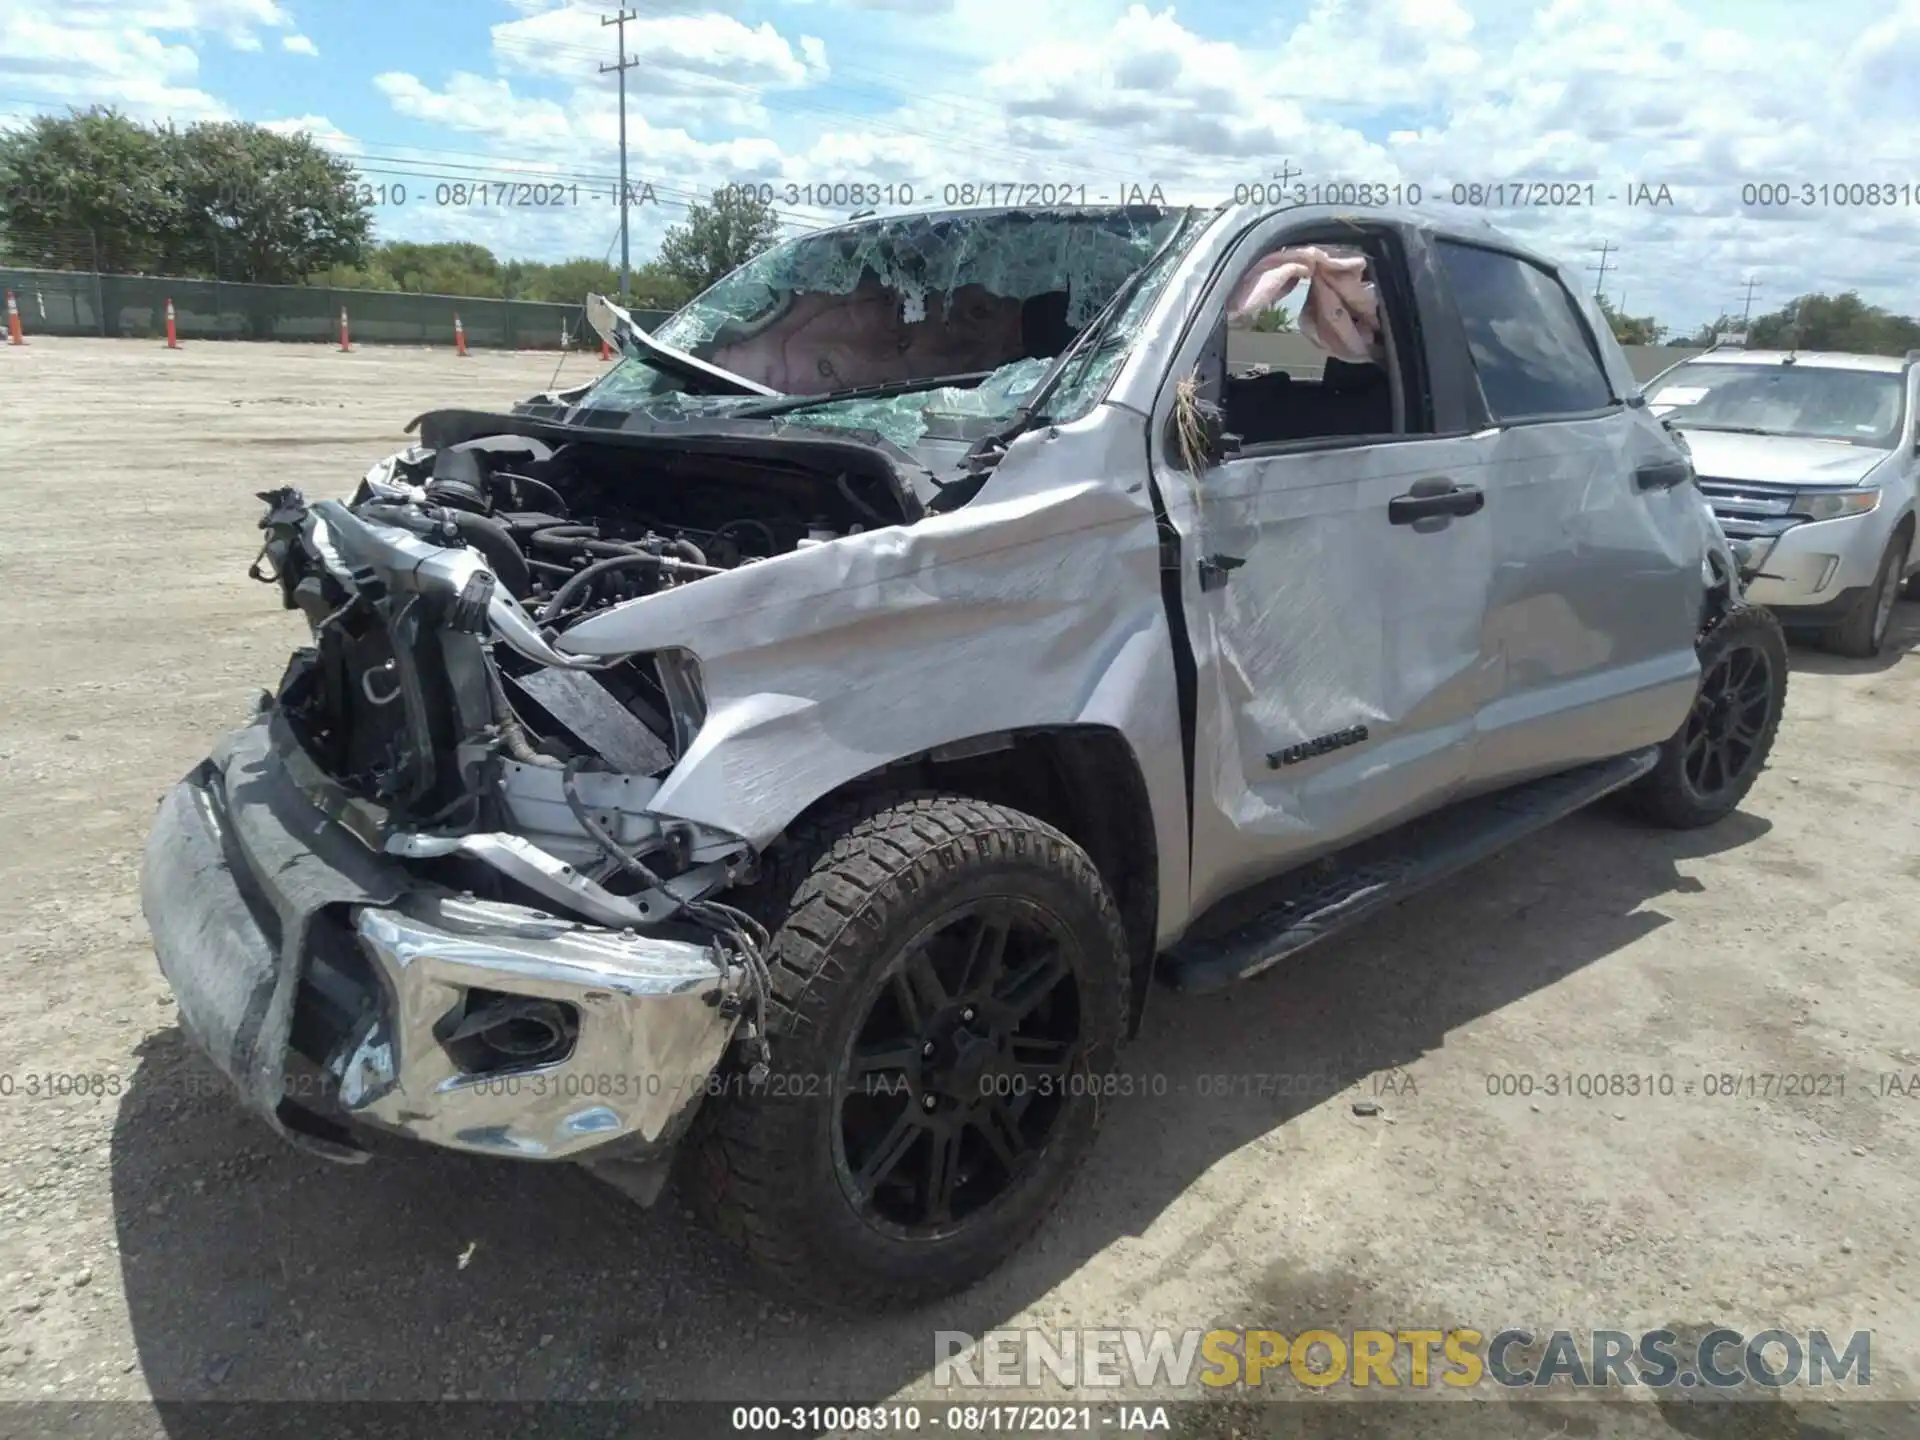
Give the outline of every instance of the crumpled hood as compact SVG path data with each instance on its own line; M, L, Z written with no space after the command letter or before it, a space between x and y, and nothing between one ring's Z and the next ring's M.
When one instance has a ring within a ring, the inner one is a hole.
M1702 478L1786 484L1845 485L1860 483L1874 467L1886 460L1891 452L1841 442L1797 437L1747 435L1681 427L1697 472Z

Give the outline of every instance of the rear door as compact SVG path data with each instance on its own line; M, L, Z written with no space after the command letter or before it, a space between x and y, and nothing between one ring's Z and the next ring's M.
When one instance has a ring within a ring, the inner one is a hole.
M1484 476L1492 560L1485 641L1499 686L1480 716L1471 787L1481 791L1662 741L1678 727L1692 699L1697 676L1694 643L1704 592L1698 502L1683 453L1642 403L1597 309L1576 298L1552 269L1493 245L1441 237L1432 249L1496 436Z
M1494 551L1484 486L1494 441L1435 418L1459 414L1451 385L1462 365L1435 365L1417 320L1402 231L1345 224L1335 237L1300 232L1299 221L1276 216L1253 227L1231 253L1190 323L1154 410L1151 443L1155 478L1180 542L1179 588L1196 671L1191 905L1195 912L1239 888L1445 802L1469 777L1478 710L1489 693L1482 634ZM1254 261L1281 246L1330 239L1366 253L1387 314L1385 367L1343 367L1294 336L1247 337L1223 324L1227 300ZM1242 448L1192 472L1177 437L1180 382L1190 376L1201 396L1223 402L1227 430L1248 436ZM1265 354L1273 369L1228 383L1227 364Z

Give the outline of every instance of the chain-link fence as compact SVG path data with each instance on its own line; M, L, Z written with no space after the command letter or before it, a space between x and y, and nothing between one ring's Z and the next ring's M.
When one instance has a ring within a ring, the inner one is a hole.
M172 300L179 339L338 342L342 309L346 310L352 344L452 345L457 314L468 345L477 348L554 349L598 344L585 320L584 305L307 286L267 285L172 277L105 274L96 271L0 268L0 286L15 293L24 329L30 334L154 339L164 335L166 302ZM666 311L635 311L635 321L648 330L668 317Z

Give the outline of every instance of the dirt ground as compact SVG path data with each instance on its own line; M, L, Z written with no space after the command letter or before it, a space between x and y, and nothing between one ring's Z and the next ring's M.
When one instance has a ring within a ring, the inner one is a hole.
M933 1332L1006 1326L1347 1327L1872 1330L1873 1396L1913 1398L1920 1357L1920 1282L1910 1208L1920 1170L1920 1102L1889 1094L1882 1076L1920 1076L1920 727L1920 605L1901 604L1893 656L1864 664L1799 650L1776 758L1741 812L1712 831L1674 836L1591 812L1255 984L1205 1000L1157 992L1126 1069L1167 1078L1167 1094L1117 1104L1090 1165L1035 1244L974 1293L910 1319L826 1320L766 1300L731 1254L671 1204L639 1212L578 1171L439 1155L339 1168L285 1148L216 1088L179 1033L138 912L138 859L155 801L276 676L303 626L245 573L257 547L258 491L290 483L315 496L346 493L416 413L440 403L501 404L549 384L555 356L199 344L171 354L155 343L44 339L0 352L0 876L0 1401L139 1400L156 1433L190 1433L173 1401L338 1398L877 1400L932 1393ZM1477 1435L1830 1435L1903 1430L1872 1408L1792 1393L1720 1419L1678 1403L1547 1424L1510 1406L1476 1418ZM1668 1097L1491 1097L1488 1076L1673 1075ZM1293 1415L1314 1433L1417 1433L1419 1413L1375 1424L1343 1388ZM1708 1096L1702 1076L1844 1075L1844 1094ZM1330 1076L1333 1090L1303 1097L1204 1079L1219 1073ZM1276 1421L1244 1407L1182 1422L1208 1433L1272 1433ZM575 355L562 378L586 378L598 361Z

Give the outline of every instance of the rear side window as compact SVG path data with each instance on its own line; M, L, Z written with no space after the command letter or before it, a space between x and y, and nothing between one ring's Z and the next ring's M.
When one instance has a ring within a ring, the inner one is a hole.
M1553 275L1533 264L1505 254L1441 240L1436 245L1457 300L1481 388L1494 420L1508 420L1591 412L1607 406L1614 398L1600 361L1572 299Z

